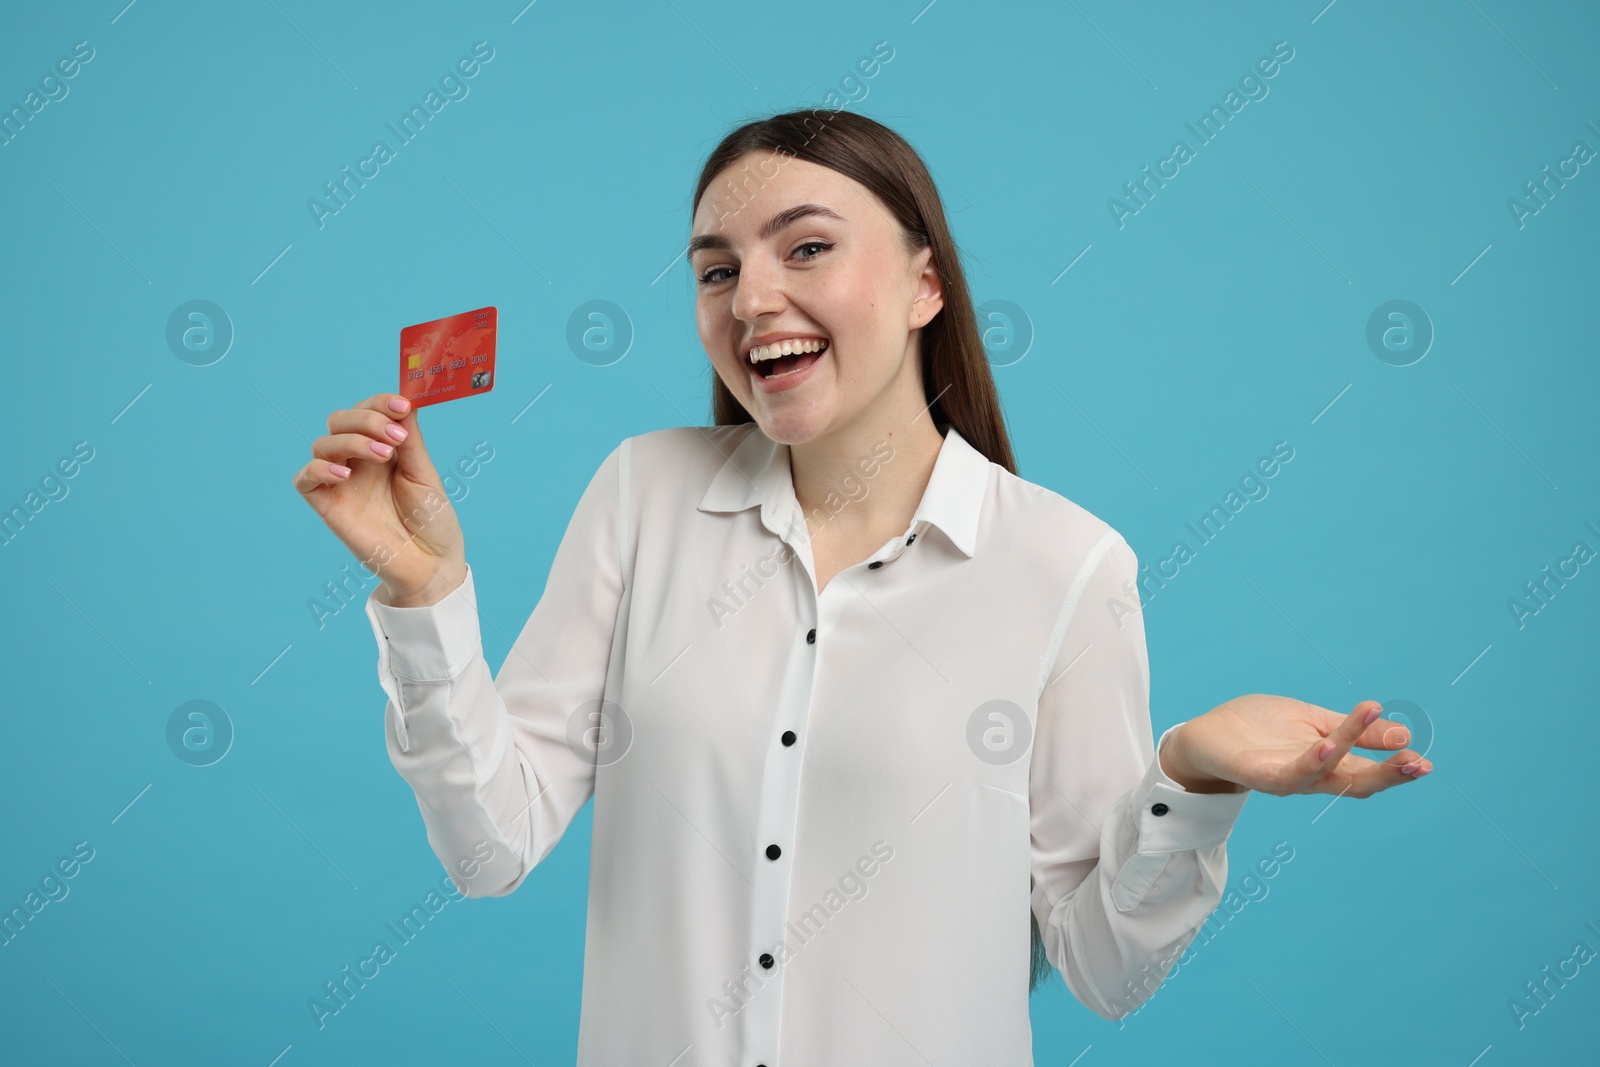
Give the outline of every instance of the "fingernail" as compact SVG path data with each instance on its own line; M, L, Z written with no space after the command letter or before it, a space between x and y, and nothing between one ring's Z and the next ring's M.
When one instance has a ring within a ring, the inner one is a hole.
M349 477L351 470L348 466L336 465L330 465L330 471L342 478Z
M1333 741L1325 740L1322 744L1318 751L1318 760L1324 760L1329 756L1336 746Z
M1381 707L1377 707L1369 710L1365 715L1363 721L1365 725L1369 725L1375 721L1381 714Z
M386 426L386 431L389 436L397 442L404 441L408 435L408 431L400 425L392 423Z
M390 409L398 413L403 413L407 411L409 407L409 401L402 398L390 398L388 402Z
M394 452L393 446L378 442L370 442L370 447L373 452L380 457L386 458Z

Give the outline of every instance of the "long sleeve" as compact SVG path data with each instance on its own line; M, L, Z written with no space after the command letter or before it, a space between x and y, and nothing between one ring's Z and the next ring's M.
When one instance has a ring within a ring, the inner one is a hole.
M544 591L493 679L483 654L472 569L461 586L437 605L398 609L379 600L377 587L365 605L378 646L377 676L388 697L385 714L387 748L393 765L414 791L432 849L467 897L508 895L551 850L593 791L595 760L572 736L582 737L604 695L623 590L621 464L625 441L603 461L580 498L553 559Z
M1111 530L1092 548L1069 590L1057 628L1063 632L1053 663L1046 668L1030 770L1032 906L1048 956L1076 998L1099 1015L1114 1020L1132 1012L1150 997L1221 898L1227 875L1226 840L1250 792L1199 794L1187 791L1162 770L1152 741L1146 638L1135 587L1139 565L1130 545Z

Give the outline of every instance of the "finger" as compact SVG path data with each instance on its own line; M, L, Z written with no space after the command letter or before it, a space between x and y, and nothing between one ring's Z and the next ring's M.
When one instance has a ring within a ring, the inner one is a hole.
M1411 742L1412 736L1410 728L1403 723L1381 716L1363 731L1356 743L1356 747L1368 749L1394 750L1403 749Z
M1360 798L1366 798L1384 790L1419 778L1432 769L1432 764L1413 750L1404 750L1381 762L1374 761L1358 756L1346 756L1334 770L1318 783L1316 791ZM1416 769L1408 773L1408 768Z
M1381 712L1379 717L1363 729L1354 743L1353 748L1392 751L1403 748L1410 743L1412 736L1410 727L1397 720L1382 717ZM1322 727L1330 736L1348 717L1330 713L1320 721Z
M319 458L311 460L293 476L292 483L297 491L303 494L308 493L319 486L344 482L350 477L351 471L350 467Z
M1360 703L1333 727L1326 736L1312 743L1297 761L1296 770L1313 776L1326 773L1337 765L1380 715L1382 706L1375 701L1368 700Z
M386 462L395 455L396 445L375 439L363 433L349 432L321 436L313 442L312 451L314 457L347 464L351 460Z
M328 429L330 433L361 433L388 444L398 445L410 436L410 431L404 424L404 417L362 406L334 411L328 418Z
M1412 736L1411 728L1402 722L1382 716L1379 704L1380 715L1363 728L1352 747L1390 751L1404 748L1410 743ZM1345 718L1328 713L1323 720L1330 733ZM1361 710L1362 705L1378 703L1374 701L1365 701L1355 710Z
M376 411L394 420L399 420L412 413L413 407L409 400L398 394L385 392L372 395L355 405L355 409L366 409Z
M443 493L443 483L427 452L418 419L418 408L399 394L380 393L363 400L352 408L334 412L329 418L330 434L313 445L313 454L333 459L394 461L397 479ZM364 437L369 441L366 453L355 442ZM434 497L429 493L430 509Z
M1388 768L1396 774L1406 778L1420 778L1432 771L1433 763L1415 750L1407 748L1392 755L1382 762L1381 766Z

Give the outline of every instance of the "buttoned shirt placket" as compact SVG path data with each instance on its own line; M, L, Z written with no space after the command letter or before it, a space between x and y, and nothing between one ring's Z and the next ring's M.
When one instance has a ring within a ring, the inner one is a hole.
M789 843L795 839L805 742L814 711L811 698L819 671L824 667L825 640L844 611L864 608L850 584L893 560L915 540L923 522L916 518L905 534L890 540L865 560L837 573L818 596L809 529L788 481L778 479L759 508L762 525L790 548L795 556L784 569L796 586L796 604L800 605L792 651L785 664L781 706L774 718L774 734L768 745L757 822L761 845L754 860L754 893L749 936L750 954L745 989L752 990L745 1008L748 1057L744 1062L759 1067L779 1067L784 946L797 951L805 940L787 920L792 891Z

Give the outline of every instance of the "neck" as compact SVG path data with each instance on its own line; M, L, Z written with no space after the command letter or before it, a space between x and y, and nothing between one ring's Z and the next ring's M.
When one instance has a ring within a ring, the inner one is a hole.
M831 534L893 537L909 525L925 490L944 440L918 393L915 404L878 417L861 419L826 435L790 447L790 465L795 494L813 538L825 527Z

